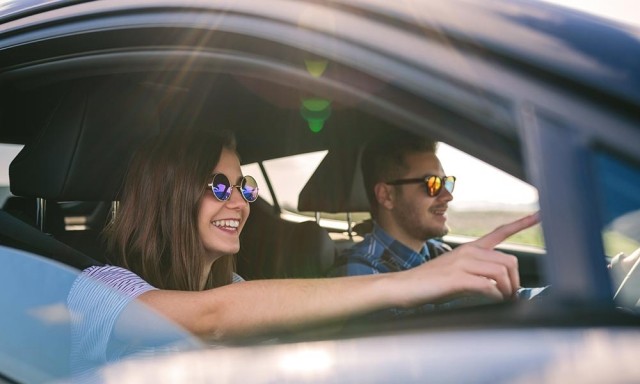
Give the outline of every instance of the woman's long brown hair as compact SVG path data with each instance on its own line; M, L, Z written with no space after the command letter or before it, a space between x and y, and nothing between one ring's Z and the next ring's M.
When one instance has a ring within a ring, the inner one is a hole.
M129 269L157 288L192 291L201 290L202 263L205 250L198 234L197 223L198 212L208 178L218 162L223 148L236 151L235 140L229 132L192 132L164 134L146 143L134 154L126 177L118 213L115 219L105 232L108 252L114 264ZM233 254L215 260L204 289L225 285L231 282L234 265Z

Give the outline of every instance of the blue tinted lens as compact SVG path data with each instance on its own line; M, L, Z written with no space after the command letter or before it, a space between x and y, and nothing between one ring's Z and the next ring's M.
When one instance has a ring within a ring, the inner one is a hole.
M228 179L225 175L221 174L214 174L212 182L212 191L214 195L218 200L223 201L228 200L231 194L231 190L230 183Z
M245 176L242 180L241 187L241 191L243 196L245 200L249 202L253 202L257 199L258 195L258 188L256 180L250 176Z
M456 178L453 176L447 176L444 180L444 186L446 190L450 193L452 193L454 189L455 185Z

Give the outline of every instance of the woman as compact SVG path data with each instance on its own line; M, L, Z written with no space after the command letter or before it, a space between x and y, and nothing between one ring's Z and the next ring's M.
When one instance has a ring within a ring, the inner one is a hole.
M529 216L499 228L490 234L412 270L388 274L320 279L296 279L244 281L233 272L232 255L240 249L239 236L250 212L250 202L258 197L251 178L243 178L234 141L229 134L207 132L186 134L170 134L150 142L138 151L132 160L125 184L118 216L107 232L109 248L116 266L91 267L83 273L116 288L127 296L118 308L125 308L127 300L138 299L194 334L215 339L266 332L343 319L386 308L407 307L446 300L469 294L481 294L495 300L508 300L520 286L516 258L493 250L494 246L509 236L538 222L537 215ZM116 333L126 317L111 313Z

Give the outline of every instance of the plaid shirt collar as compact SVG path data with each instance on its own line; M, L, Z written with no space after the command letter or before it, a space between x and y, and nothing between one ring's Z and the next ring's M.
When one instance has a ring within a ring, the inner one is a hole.
M426 243L424 243L420 252L416 252L402 243L396 240L384 230L374 221L373 229L371 235L375 240L383 245L398 264L402 266L405 269L409 269L422 264L426 261L430 260L431 256Z

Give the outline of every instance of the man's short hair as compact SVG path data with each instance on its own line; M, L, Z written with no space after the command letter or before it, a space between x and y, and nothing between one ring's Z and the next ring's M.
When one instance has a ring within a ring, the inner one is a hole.
M378 205L374 189L375 185L379 182L392 180L398 177L408 170L408 166L405 161L405 155L412 153L430 152L435 153L437 148L437 142L427 137L421 136L409 132L396 130L376 136L368 142L363 152L361 162L361 166L365 189L371 209L371 213L374 218L377 216Z

